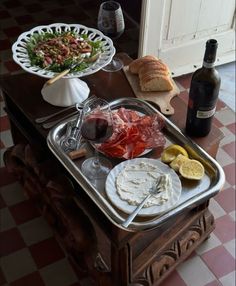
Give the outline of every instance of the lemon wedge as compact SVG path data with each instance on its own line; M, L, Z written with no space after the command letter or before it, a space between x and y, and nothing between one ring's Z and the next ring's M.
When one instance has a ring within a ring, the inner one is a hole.
M176 171L177 172L178 172L180 167L186 160L191 160L188 157L181 154L180 154L170 163L170 167Z
M173 144L169 146L162 152L161 159L161 161L165 163L169 163L171 162L180 154L188 158L188 154L186 150L181 146L176 144Z
M193 159L190 159L185 161L180 165L179 172L184 178L196 180L200 180L204 176L205 170L203 165L198 161Z

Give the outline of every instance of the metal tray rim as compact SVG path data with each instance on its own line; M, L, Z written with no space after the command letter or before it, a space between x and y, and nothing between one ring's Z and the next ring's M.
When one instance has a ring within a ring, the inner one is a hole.
M188 208L204 199L208 199L218 193L223 186L225 181L225 175L223 170L219 163L197 144L183 134L180 129L154 107L146 101L135 98L121 98L111 102L111 105L121 104L130 103L128 104L136 103L144 105L154 112L159 114L165 121L166 125L172 129L195 149L206 157L215 168L217 172L217 183L205 192L193 197L185 202L159 217L151 217L150 221L140 222L133 222L128 228L124 228L120 225L124 220L120 214L116 212L112 205L93 187L84 175L73 167L73 164L64 153L60 152L54 143L54 139L58 131L69 121L73 120L75 116L70 117L59 123L49 131L47 138L48 147L61 163L95 203L112 223L119 227L129 231L143 231L157 227L162 224L168 219L173 216ZM96 194L96 197L93 195Z

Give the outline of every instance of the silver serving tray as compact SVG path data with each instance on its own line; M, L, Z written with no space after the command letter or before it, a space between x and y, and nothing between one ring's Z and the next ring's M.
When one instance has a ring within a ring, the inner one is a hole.
M129 226L126 230L131 231L141 231L151 229L159 226L171 218L185 210L194 208L203 202L214 196L220 191L224 184L225 180L224 172L221 166L208 154L200 147L182 133L180 129L176 126L155 108L145 101L134 98L122 98L111 102L111 108L116 109L122 106L127 108L136 110L145 114L152 114L157 113L165 120L165 125L163 132L167 140L167 144L178 144L186 148L192 158L200 160L205 166L206 173L203 179L199 181L194 181L181 179L182 187L182 191L180 199L177 205L172 209L165 213L155 216L144 218L137 217ZM76 181L110 221L118 227L123 228L121 224L127 217L127 215L115 207L109 200L106 195L104 187L104 181L99 181L99 187L95 188L90 182L82 173L80 167L85 158L83 158L72 161L66 153L60 148L60 142L66 130L67 123L76 119L76 115L63 121L48 132L47 142L50 149L56 157ZM155 150L144 155L144 157L154 158L158 158L161 154L156 154ZM88 152L87 157L92 156L94 151L90 145L87 145ZM123 160L110 158L114 166Z

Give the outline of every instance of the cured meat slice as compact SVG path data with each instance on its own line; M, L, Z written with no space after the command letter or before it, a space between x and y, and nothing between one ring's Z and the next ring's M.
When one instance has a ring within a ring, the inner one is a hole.
M105 142L99 145L96 145L99 151L100 151L108 156L112 157L128 159L134 158L140 155L147 149L155 148L161 146L165 146L165 138L163 134L160 130L164 127L164 121L158 114L150 115L142 115L136 111L128 109L122 107L112 112L113 118L113 133L111 137Z

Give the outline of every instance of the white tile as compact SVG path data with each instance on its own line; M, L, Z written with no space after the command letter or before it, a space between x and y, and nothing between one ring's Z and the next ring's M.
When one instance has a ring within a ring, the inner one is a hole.
M176 84L180 91L181 92L185 91L187 89L185 88L177 81L175 81Z
M31 255L28 249L24 248L7 256L1 258L0 262L2 269L2 270L7 281L7 282L11 282L35 271L37 268Z
M234 161L231 156L228 155L227 152L226 152L221 148L220 147L217 153L216 159L219 164L223 167L228 165L234 162Z
M16 204L25 200L26 200L26 198L24 194L22 186L17 182L1 187L0 190L1 194L6 204L9 206Z
M4 148L2 149L0 149L0 167L4 167L5 165L3 158L4 152L7 150Z
M0 103L0 116L2 117L6 115L6 113L4 109L5 105L5 103L6 102L2 101Z
M20 231L21 235L28 246L39 242L53 236L53 232L51 228L48 224L43 217L38 217L40 218L36 218L30 221L20 225L18 228Z
M210 211L213 215L216 220L218 218L225 215L226 214L225 210L221 207L217 201L213 199L210 200L209 209Z
M1 140L6 148L13 146L13 142L11 132L12 131L8 130L6 131L2 131L1 134Z
M4 231L12 228L16 225L14 220L8 208L4 208L0 209L0 231Z
M236 211L235 210L229 213L229 214L231 218L235 221L236 221Z
M236 258L235 249L235 243L236 243L235 239L232 240L224 244L224 246L231 255L235 258Z
M179 266L177 268L178 273L188 286L205 286L206 284L211 282L215 280L215 278L211 271L210 273L208 266L207 268L206 264L201 260L201 258L197 256L194 257L189 259L183 263Z
M232 133L229 129L224 126L225 127L221 127L220 129L223 133L224 134L224 138L221 140L220 145L220 146L224 146L224 145L235 141L235 134Z
M235 286L235 271L232 272L223 277L219 279L223 286Z
M213 234L215 233L211 233L210 237L206 240L196 249L196 253L199 255L201 255L206 252L220 245L221 245L221 241Z
M234 112L231 110L227 108L222 110L221 110L217 112L216 112L215 116L219 121L225 125L227 125L235 122L235 112Z
M44 282L46 286L56 286L54 285L61 286L68 286L72 284L73 283L78 282L78 280L74 272L74 271L66 259L64 259L59 261L40 269L40 273Z
M225 91L220 90L219 95L219 99L220 99L230 108L235 112L236 108L235 107L235 98L234 94L233 94L229 92L224 90Z
M222 65L216 67L216 68L219 72L220 74L221 72L221 76L224 74L231 75L233 74L235 78L235 62L236 61L232 62Z

